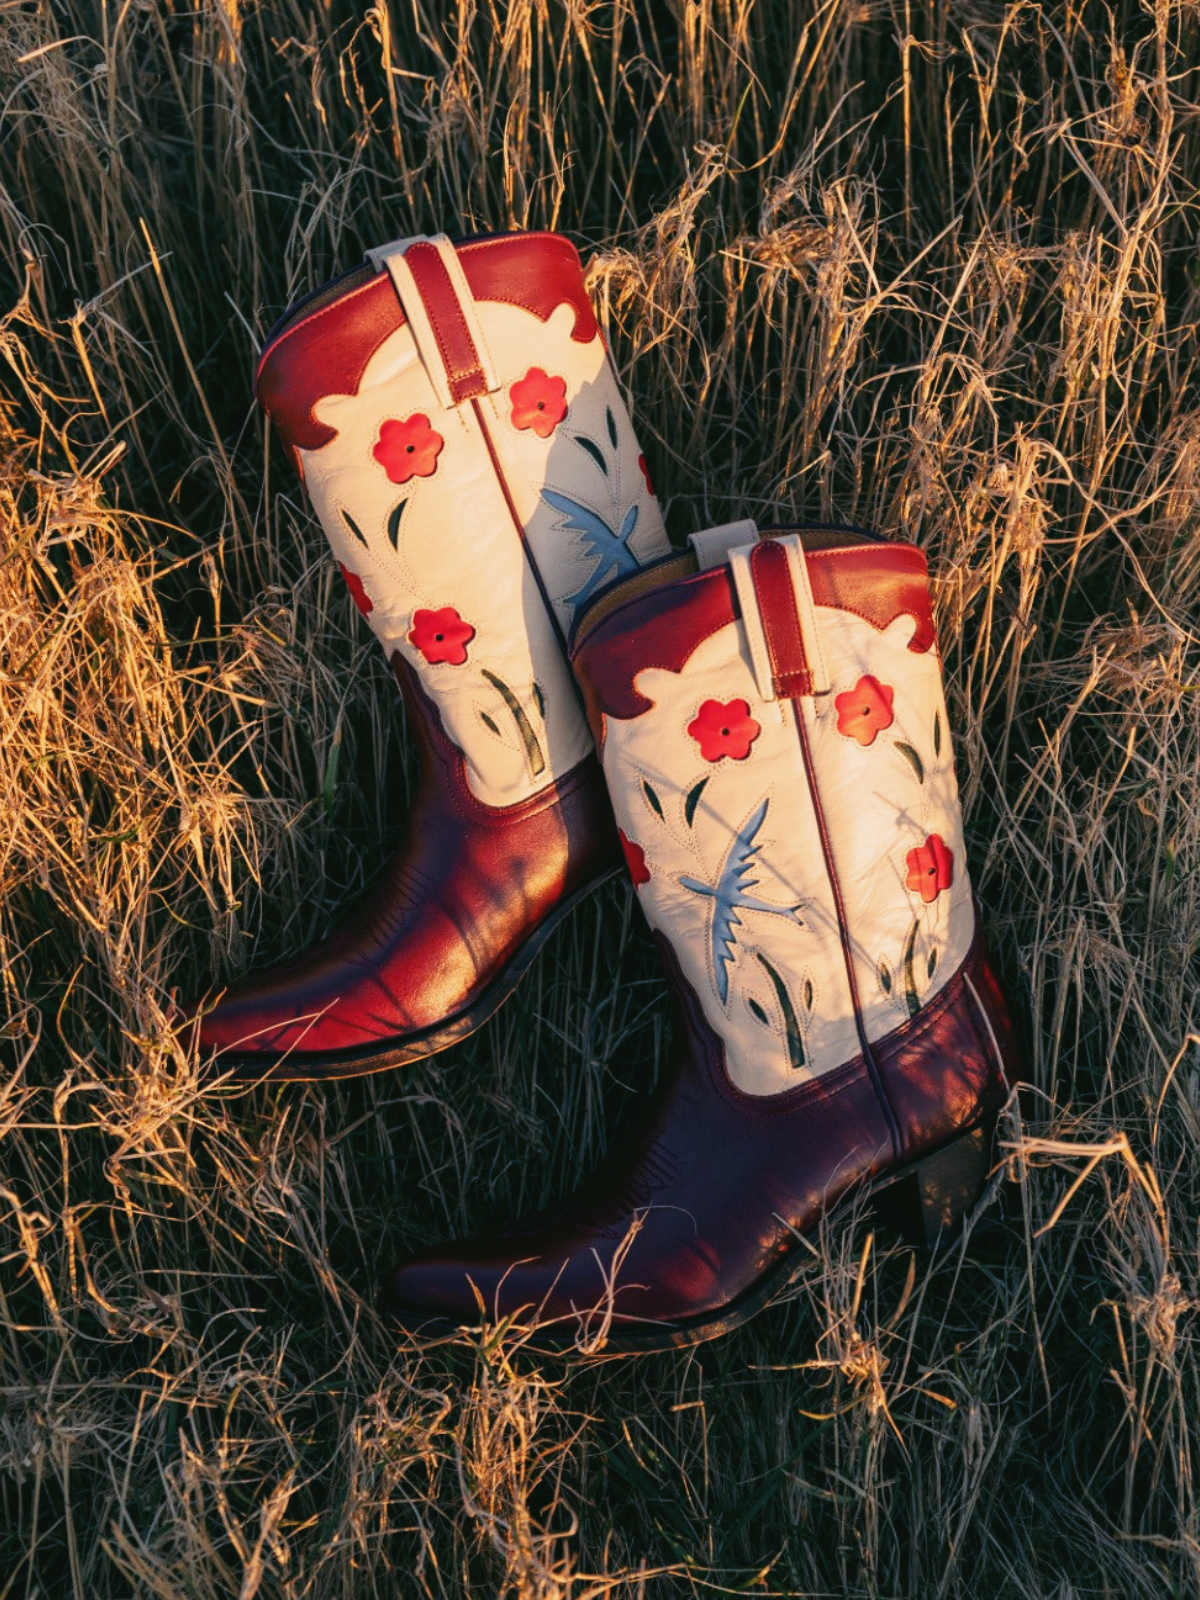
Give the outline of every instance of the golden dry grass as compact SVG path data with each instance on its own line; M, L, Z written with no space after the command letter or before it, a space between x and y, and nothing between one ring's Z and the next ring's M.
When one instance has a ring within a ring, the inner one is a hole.
M1200 304L1200 29L1193 4L746 0L354 6L281 0L3 0L0 4L0 439L0 974L0 1600L358 1600L385 1595L560 1597L750 1593L950 1600L1194 1596L1200 1589L1196 1462L1200 1062L1196 994L1200 923L1200 406L1195 379ZM1031 1084L1009 1136L1014 1199L1006 1226L932 1262L849 1214L827 1223L790 1298L722 1342L675 1356L549 1364L506 1334L399 1347L372 1310L376 1270L406 1247L561 1194L639 1108L666 1046L660 975L625 889L608 889L570 921L507 1010L470 1043L410 1072L330 1088L236 1089L193 1060L170 1030L169 1000L308 942L376 868L404 815L407 745L385 666L331 575L323 540L249 397L255 348L286 301L398 234L557 225L581 241L677 540L710 520L839 517L917 540L933 562L976 886L1029 1047Z

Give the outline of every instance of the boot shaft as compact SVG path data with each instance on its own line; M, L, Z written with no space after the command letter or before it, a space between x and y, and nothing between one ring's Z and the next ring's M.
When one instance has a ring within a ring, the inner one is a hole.
M724 538L711 532L700 541L706 567L687 555L617 589L585 619L573 651L635 884L650 922L669 942L685 980L723 1046L726 1070L736 1087L755 1095L779 1093L862 1056L920 1015L963 966L975 935L975 921L924 558L916 549L830 529L776 534L750 544L743 524Z
M260 361L256 389L300 472L356 603L389 654L410 666L463 759L466 781L474 797L495 808L525 801L578 765L592 747L563 655L563 641L577 610L602 586L668 551L661 515L571 244L552 234L486 237L453 246L444 238L403 241L371 253L370 263L297 306L273 334Z

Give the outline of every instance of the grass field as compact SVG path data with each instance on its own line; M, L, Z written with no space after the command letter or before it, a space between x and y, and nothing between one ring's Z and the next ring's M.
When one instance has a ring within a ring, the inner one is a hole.
M1200 1594L1196 1313L1200 1305L1200 806L1200 192L1200 12L1176 0L1040 5L1029 0L714 0L349 5L346 0L0 0L0 1525L0 1600L364 1600L378 1596L657 1597L737 1592L923 1600L1161 1600ZM249 392L256 348L287 301L400 234L557 226L580 243L675 537L736 516L868 523L921 544L933 568L974 881L1028 1049L1030 1083L1007 1130L1007 1221L932 1261L850 1213L824 1226L804 1280L744 1330L692 1352L571 1364L544 1360L509 1336L399 1345L374 1313L377 1272L407 1248L561 1196L638 1114L668 1044L660 970L626 887L606 888L560 931L510 1006L470 1042L411 1071L328 1087L238 1088L190 1056L170 1026L170 1002L307 944L377 869L403 821L410 758L394 687Z

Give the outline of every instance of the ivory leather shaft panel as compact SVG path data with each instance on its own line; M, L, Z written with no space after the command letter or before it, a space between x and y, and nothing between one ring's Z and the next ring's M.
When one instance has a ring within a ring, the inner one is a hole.
M632 426L583 288L577 257L570 273L561 241L545 235L540 247L518 236L460 247L456 259L477 297L470 310L497 376L498 388L484 392L479 357L443 262L432 242L413 242L404 254L432 342L417 341L389 273L283 329L262 360L259 391L298 460L309 494L357 602L389 655L398 651L418 675L453 743L462 751L470 790L488 805L507 806L529 797L582 760L591 746L563 657L563 640L576 606L605 584L669 549ZM351 328L353 355L342 355L341 318ZM459 402L444 407L438 399L444 378ZM287 395L286 377L299 384L299 397Z
M669 605L653 590L614 610L590 632L575 661L594 726L603 726L601 756L619 826L641 857L639 896L651 925L666 935L724 1048L730 1077L748 1092L772 1093L844 1063L867 1041L887 1036L939 990L964 959L975 927L952 754L926 589L916 594L913 569L920 552L875 544L808 552L806 564L830 690L813 697L782 544L765 538L753 551L752 566L769 599L762 619L779 699L763 701L727 566L715 567L670 587L689 602ZM866 606L860 594L864 562L874 558L878 574ZM721 732L740 706L745 713L745 734ZM946 882L916 874L928 854Z
M838 909L823 862L812 799L803 780L792 702L759 703L737 624L732 622L703 641L687 660L685 689L671 670L650 666L637 673L637 692L655 707L626 722L607 716L601 756L618 824L644 862L638 900L652 927L670 940L681 969L725 1045L727 1070L734 1083L749 1092L773 1093L857 1054L858 1036L838 931ZM691 733L707 706L726 707L750 707L741 746L720 730L738 725L722 711L712 718L713 743L707 746ZM745 753L718 755L722 748Z

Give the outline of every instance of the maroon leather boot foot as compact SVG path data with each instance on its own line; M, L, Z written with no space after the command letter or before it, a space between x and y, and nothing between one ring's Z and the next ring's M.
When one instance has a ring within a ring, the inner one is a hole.
M396 673L420 747L421 776L409 828L379 887L322 944L299 959L240 981L213 1004L194 1006L201 1046L243 1075L313 1079L369 1072L427 1056L477 1028L506 998L558 920L620 861L605 788L563 643L578 608L604 585L668 550L656 499L571 244L552 234L516 234L452 243L442 237L406 240L371 253L370 263L297 306L274 332L260 361L256 390L295 461L355 601L380 639Z
M621 852L603 780L594 755L530 798L497 809L479 803L466 783L461 756L443 733L435 711L406 664L397 659L395 667L420 752L421 772L405 835L380 882L343 917L330 935L298 958L233 985L201 1022L203 1044L223 1052L221 1064L247 1075L304 1080L364 1074L413 1062L451 1046L479 1027L509 996L554 928L581 899L620 868Z
M663 953L677 1014L674 1057L640 1127L579 1195L528 1223L419 1254L388 1277L384 1304L405 1329L434 1329L507 1316L551 1339L649 1349L710 1339L757 1311L808 1257L799 1242L841 1198L905 1183L915 1191L930 1235L952 1225L980 1194L991 1162L991 1131L1017 1073L1017 1046L1003 999L987 962L970 886L924 559L916 549L826 528L764 534L745 524L697 536L696 551L619 585L584 617L573 651L633 880Z

